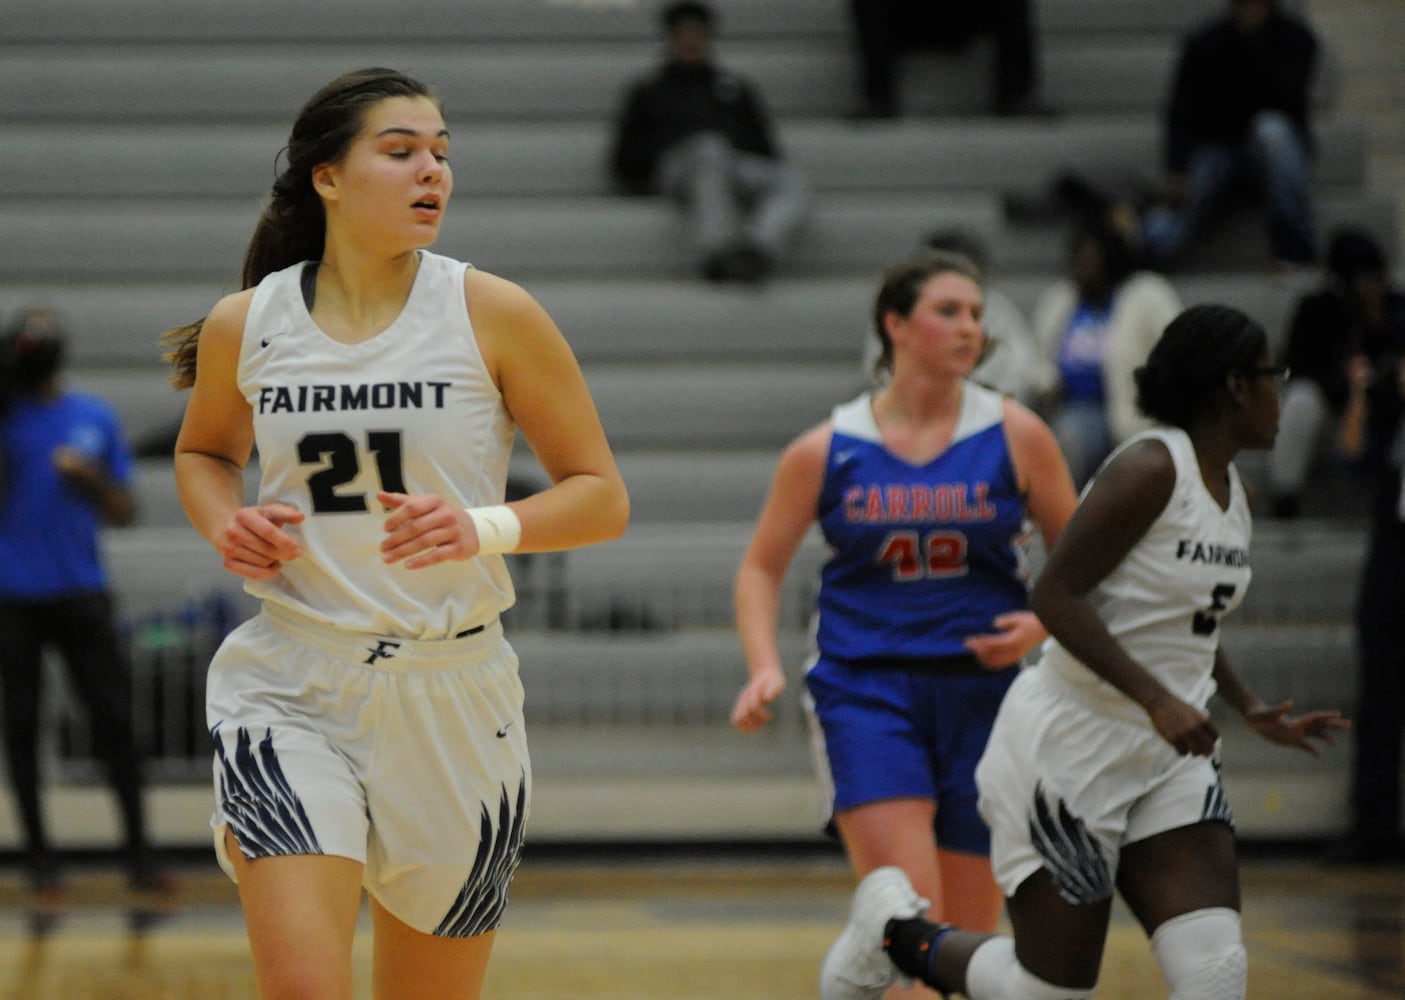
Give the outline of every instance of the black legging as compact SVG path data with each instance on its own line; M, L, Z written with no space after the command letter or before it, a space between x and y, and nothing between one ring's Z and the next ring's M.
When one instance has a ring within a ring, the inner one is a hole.
M1393 505L1378 501L1360 588L1357 611L1359 697L1353 720L1352 808L1354 832L1366 841L1392 842L1400 838L1401 807L1402 735L1405 731L1405 625L1405 523L1400 522Z
M133 736L130 666L114 622L111 597L103 591L50 600L25 602L0 599L0 682L3 686L4 740L11 784L17 800L31 873L40 879L53 873L54 863L40 805L38 751L43 649L49 644L60 650L74 695L86 711L92 727L94 756L102 762L118 803L125 835L126 860L133 879L142 878L150 864L142 801L142 761Z

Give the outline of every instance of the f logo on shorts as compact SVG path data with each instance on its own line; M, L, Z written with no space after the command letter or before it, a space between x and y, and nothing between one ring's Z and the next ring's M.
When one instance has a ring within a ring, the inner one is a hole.
M395 655L395 650L400 647L401 643L387 639L378 639L376 647L369 649L370 654L363 664L372 665L379 659L392 659Z

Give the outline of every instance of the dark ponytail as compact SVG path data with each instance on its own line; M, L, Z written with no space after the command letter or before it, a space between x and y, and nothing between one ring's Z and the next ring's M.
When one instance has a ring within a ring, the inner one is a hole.
M303 261L319 259L324 249L326 230L325 210L312 182L312 171L321 164L340 162L363 126L368 110L383 100L396 97L423 97L438 100L426 84L395 70L376 67L349 72L326 85L310 98L297 115L286 149L287 166L278 176L246 250L242 272L242 289L254 288L265 276ZM166 332L162 339L167 348L165 359L173 365L172 383L181 390L194 384L198 341L204 318Z
M1268 350L1268 337L1263 327L1237 308L1206 303L1187 308L1169 324L1149 354L1146 363L1134 372L1139 409L1150 419L1185 429L1213 404L1215 392L1224 385L1227 374L1251 368Z

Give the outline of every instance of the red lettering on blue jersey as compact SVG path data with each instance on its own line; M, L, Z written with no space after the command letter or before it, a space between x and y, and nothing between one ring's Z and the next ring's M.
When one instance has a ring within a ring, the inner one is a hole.
M885 489L887 513L885 519L891 522L903 520L908 517L908 509L909 489L906 485L894 484L889 484Z
M843 506L846 521L850 523L882 524L905 523L963 523L995 520L996 510L989 498L989 483L979 482L972 484L954 483L933 485L892 483L850 486L845 492Z

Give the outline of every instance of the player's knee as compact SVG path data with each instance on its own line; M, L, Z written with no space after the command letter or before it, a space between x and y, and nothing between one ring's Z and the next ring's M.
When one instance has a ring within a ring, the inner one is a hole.
M966 995L977 1000L1000 998L1004 1000L1088 1000L1093 994L1093 985L1086 988L1057 986L1041 979L1023 968L1015 954L1013 939L998 936L980 945L972 955L966 973Z
M1208 908L1187 913L1165 922L1152 935L1153 950L1171 989L1170 1000L1181 1000L1192 997L1202 1000L1244 1000L1247 986L1247 956L1243 946L1240 914L1230 908Z

